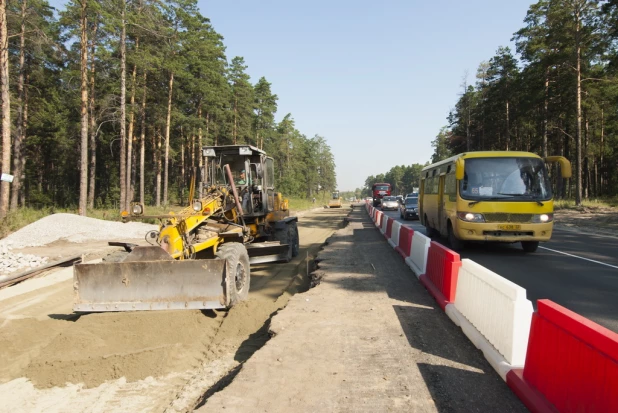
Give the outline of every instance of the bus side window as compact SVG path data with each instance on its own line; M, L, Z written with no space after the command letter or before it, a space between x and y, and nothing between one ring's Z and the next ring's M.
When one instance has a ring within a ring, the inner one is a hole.
M453 202L456 201L456 180L454 172L449 174L445 176L445 194L449 196L449 201Z

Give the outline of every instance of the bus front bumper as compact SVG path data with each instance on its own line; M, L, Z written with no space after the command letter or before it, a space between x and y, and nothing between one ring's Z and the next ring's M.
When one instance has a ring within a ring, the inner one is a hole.
M473 241L511 242L528 241L549 241L552 234L553 222L547 223L538 223L516 224L506 223L502 224L490 223L477 223L458 220L457 225L457 235L459 239Z

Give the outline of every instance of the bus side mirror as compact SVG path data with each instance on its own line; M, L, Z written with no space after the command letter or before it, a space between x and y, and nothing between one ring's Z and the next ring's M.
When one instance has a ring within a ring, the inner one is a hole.
M457 180L463 180L464 178L465 163L464 159L460 157L456 160L455 167L455 176Z
M559 156L548 156L543 160L547 163L553 163L558 162L560 165L562 178L569 178L572 176L571 163L565 157Z

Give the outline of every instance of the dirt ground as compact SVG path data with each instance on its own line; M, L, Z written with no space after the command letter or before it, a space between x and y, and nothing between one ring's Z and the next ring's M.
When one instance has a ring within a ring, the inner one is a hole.
M265 264L253 266L249 300L228 311L164 311L90 314L79 316L72 312L73 291L71 279L0 301L0 392L3 396L1 412L32 411L58 412L157 411L190 411L210 387L248 358L269 339L268 328L270 317L286 305L292 295L309 287L307 275L313 259L326 239L340 226L350 209L328 210L324 209L303 214L298 220L301 246L299 257L287 264ZM81 252L89 260L106 255L110 249L103 241L78 244L57 241L49 246L26 248L19 251L51 257Z
M587 208L583 207L578 209L560 209L555 211L554 217L555 226L558 228L575 230L581 232L609 235L618 237L618 208L603 207Z
M433 412L524 412L528 411L464 334L443 312L402 259L389 245L363 209L351 213L348 226L336 232L318 256L319 267L313 277L321 282L309 291L292 297L286 309L273 317L270 328L273 338L247 361L229 384L216 393L209 395L197 412L266 412L271 413L304 412Z

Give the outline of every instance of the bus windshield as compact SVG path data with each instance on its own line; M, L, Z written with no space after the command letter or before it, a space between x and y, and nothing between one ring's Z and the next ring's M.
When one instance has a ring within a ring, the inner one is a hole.
M388 191L390 189L389 186L385 185L375 185L373 189L373 190L378 191Z
M494 158L466 158L464 178L460 183L460 194L462 198L473 200L506 200L511 201L550 200L552 196L551 183L544 163L540 158L517 157L498 157Z

